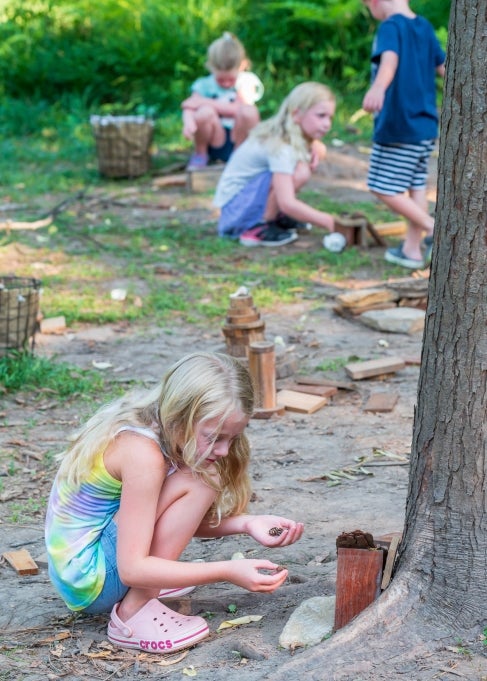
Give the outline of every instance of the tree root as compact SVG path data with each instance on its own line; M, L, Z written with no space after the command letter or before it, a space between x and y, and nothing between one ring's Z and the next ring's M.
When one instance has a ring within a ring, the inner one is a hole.
M436 675L444 679L453 662L456 666L455 655L461 659L463 650L459 646L458 633L447 630L437 622L428 621L421 612L419 592L409 583L397 580L383 593L381 597L350 623L322 644L298 654L295 658L263 678L269 681L287 681L292 678L305 678L310 681L354 681L377 680L391 681L398 679L429 679ZM477 679L487 679L487 660L485 660L485 676L477 675Z

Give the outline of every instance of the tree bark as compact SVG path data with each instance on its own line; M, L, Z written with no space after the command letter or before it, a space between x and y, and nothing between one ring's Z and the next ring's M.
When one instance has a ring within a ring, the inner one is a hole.
M396 678L387 664L392 659L401 678L413 678L407 666L462 637L478 636L487 623L487 469L486 457L487 365L487 35L487 0L452 0L441 124L436 223L424 338L413 433L410 475L404 535L393 581L384 594L352 622L326 642L302 654L267 679L283 681L298 673L310 679Z

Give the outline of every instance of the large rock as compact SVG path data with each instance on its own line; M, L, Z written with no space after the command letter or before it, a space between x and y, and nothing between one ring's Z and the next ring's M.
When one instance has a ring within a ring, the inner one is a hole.
M405 307L396 307L391 309L381 310L372 310L362 313L358 318L366 325L377 330L395 333L400 333L411 334L424 330L425 312L417 308Z
M326 597L314 597L303 601L291 615L282 632L279 639L279 643L282 647L292 649L299 647L306 647L318 644L327 636L332 633L334 624L335 596L330 596Z

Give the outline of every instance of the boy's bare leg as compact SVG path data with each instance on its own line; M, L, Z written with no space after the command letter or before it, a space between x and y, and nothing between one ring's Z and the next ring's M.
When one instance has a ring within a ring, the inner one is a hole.
M404 194L391 196L373 192L375 196L391 209L394 212L405 218L408 223L408 231L403 246L403 253L408 257L415 260L422 260L421 243L423 231L432 236L434 225L434 218L427 213L427 198L425 189L411 190L410 195Z

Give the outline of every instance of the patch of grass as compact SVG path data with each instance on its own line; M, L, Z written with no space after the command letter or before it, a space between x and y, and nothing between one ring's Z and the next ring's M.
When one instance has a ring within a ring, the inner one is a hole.
M6 392L14 392L20 390L27 390L41 393L46 392L53 393L60 398L65 398L81 392L85 397L91 394L97 394L103 386L103 378L95 372L80 369L64 363L58 363L49 359L35 356L28 353L14 352L0 358L0 384Z
M346 358L338 358L329 360L317 365L316 369L320 371L327 372L333 372L338 371L351 362L357 361L357 357L354 356Z
M11 503L9 507L10 513L9 521L13 523L27 523L39 518L39 515L45 512L47 499L43 497L37 498L29 498L22 503L16 502Z

